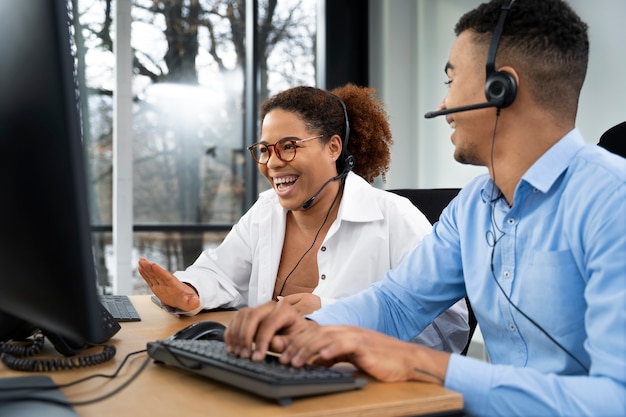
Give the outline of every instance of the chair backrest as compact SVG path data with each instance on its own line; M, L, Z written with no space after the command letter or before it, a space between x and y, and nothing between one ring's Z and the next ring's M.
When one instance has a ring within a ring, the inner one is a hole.
M426 216L431 223L437 222L442 211L459 192L460 188L441 188L437 189L393 189L389 191L407 198ZM470 328L468 340L466 345L461 354L466 355L477 325L477 321L470 304L469 299L465 296L465 301L468 308L468 320Z
M614 153L626 158L626 121L613 126L604 133L602 135L598 143L598 145L603 147L608 150Z
M440 215L443 210L455 196L459 193L460 189L458 188L440 188L438 189L393 189L389 191L407 198L426 216L431 223L438 221Z

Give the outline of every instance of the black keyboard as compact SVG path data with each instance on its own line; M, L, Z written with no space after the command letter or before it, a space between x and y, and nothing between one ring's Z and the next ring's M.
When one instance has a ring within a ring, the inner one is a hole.
M292 403L292 398L351 390L363 387L367 381L362 378L356 378L351 374L312 365L306 365L300 368L296 368L280 363L277 357L267 355L264 361L253 361L228 353L223 342L215 340L196 340L174 339L147 343L148 353L157 363L163 363L190 371L269 399L277 400L279 404L286 405Z
M120 322L141 321L140 317L134 306L128 296L124 295L100 295L99 297L100 301L111 314L116 321Z

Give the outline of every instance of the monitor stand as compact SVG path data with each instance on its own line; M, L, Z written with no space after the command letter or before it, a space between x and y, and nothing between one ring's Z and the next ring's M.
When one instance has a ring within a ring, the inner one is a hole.
M25 416L66 417L78 417L76 411L70 406L65 406L46 401L37 400L37 398L42 399L48 398L60 401L67 401L62 392L58 389L53 381L49 376L41 375L31 376L4 378L0 378L0 416L20 417ZM44 387L47 389L28 389L31 387ZM16 389L14 388L24 387L24 389ZM16 401L18 398L23 400Z

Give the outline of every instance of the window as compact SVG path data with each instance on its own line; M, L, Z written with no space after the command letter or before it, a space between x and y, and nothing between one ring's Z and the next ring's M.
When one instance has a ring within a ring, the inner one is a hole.
M244 191L266 187L256 176L257 167L244 150L256 137L245 137L246 113L252 111L255 117L259 110L246 104L247 49L246 40L251 29L246 24L247 0L133 0L130 14L132 36L115 39L115 4L114 0L72 0L78 74L82 100L83 126L88 159L90 204L100 285L110 292L113 255L112 238L113 154L113 95L115 90L113 42L130 42L133 51L132 76L132 140L133 216L134 227L131 272L133 293L146 293L147 289L135 269L137 258L145 257L172 271L186 268L205 248L219 244L232 225L253 202ZM254 31L257 58L252 65L257 82L255 102L259 103L276 92L298 84L316 85L316 37L318 0L249 0L257 7L257 25ZM248 178L255 180L246 184Z

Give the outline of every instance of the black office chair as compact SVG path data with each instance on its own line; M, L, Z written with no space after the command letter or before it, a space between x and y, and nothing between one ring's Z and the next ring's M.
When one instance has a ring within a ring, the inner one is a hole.
M389 191L409 199L427 218L433 225L438 220L440 215L443 210L455 196L459 193L460 189L458 188L439 188L437 189L393 189Z
M428 219L433 224L438 221L440 215L443 210L455 196L459 193L460 189L456 188L440 188L438 189L393 189L389 191L409 199ZM468 340L466 345L460 354L464 355L467 354L471 340L475 331L477 325L477 321L470 304L469 299L465 297L468 310L468 318L470 329Z
M626 121L614 126L607 130L601 137L598 143L598 145L614 153L626 158Z

